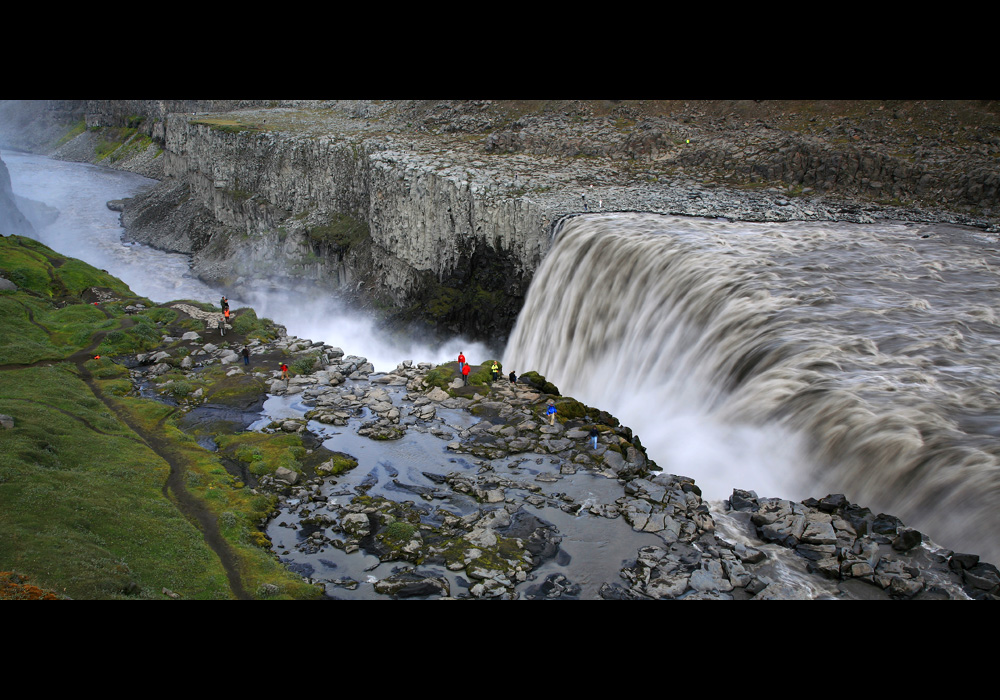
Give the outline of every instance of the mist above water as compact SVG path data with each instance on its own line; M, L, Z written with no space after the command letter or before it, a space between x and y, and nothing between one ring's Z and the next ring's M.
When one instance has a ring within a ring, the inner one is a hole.
M500 354L482 343L458 336L447 341L388 335L372 319L343 307L333 297L311 298L306 294L280 289L268 291L246 292L230 299L232 308L251 306L260 318L268 318L286 327L291 335L318 341L340 348L350 355L359 355L368 359L379 372L389 371L405 360L437 364L456 361L458 354L464 351L470 362L477 364L496 357Z
M46 205L40 212L31 214L32 207L25 207L40 241L62 254L78 258L123 280L133 291L158 303L187 299L217 304L225 291L207 284L190 274L190 258L186 255L163 252L141 244L123 243L119 214L107 208L108 201L129 197L155 185L156 181L137 175L86 164L59 161L36 155L5 151L0 156L9 168L14 195ZM405 360L438 363L455 360L462 350L473 364L497 357L498 351L460 337L444 343L430 340L390 338L379 330L372 319L343 307L334 297L277 290L245 293L244 297L230 295L230 308L252 307L260 318L268 318L284 326L291 335L340 347L346 354L366 357L379 372L391 370Z

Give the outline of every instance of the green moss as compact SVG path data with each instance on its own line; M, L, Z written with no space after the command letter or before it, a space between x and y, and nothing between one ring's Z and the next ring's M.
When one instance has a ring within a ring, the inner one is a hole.
M493 376L491 370L494 360L488 360L482 363L476 371L470 373L468 381L472 385L487 385L493 383ZM496 361L500 369L499 375L503 378L503 370L502 365L497 359Z
M182 399L187 397L196 389L189 381L172 381L167 388L167 391L176 399Z
M136 316L134 325L108 332L98 347L95 354L103 356L107 355L114 356L148 351L158 347L163 338L161 332L149 318L141 316Z
M556 401L556 405L558 412L557 416L562 421L584 418L588 416L588 407L580 402L570 398Z
M433 319L442 320L446 319L451 316L454 310L459 304L463 296L462 291L439 285L435 285L429 292L425 301L422 306L427 316Z
M318 352L306 355L300 356L289 365L289 369L296 375L308 375L314 372L317 368L317 364L319 357Z
M85 120L81 120L70 126L65 134L58 139L54 145L55 148L62 146L86 131L87 129Z
M94 377L100 379L115 379L126 378L130 375L127 368L114 362L108 358L101 358L88 361L84 364Z
M234 312L232 320L233 329L236 334L244 336L249 340L258 339L264 342L268 342L278 337L278 331L273 321L267 318L259 319L253 308L240 308Z
M424 383L428 388L433 387L437 387L451 393L449 386L452 381L460 376L457 370L457 363L447 363L429 370L423 378Z
M491 290L476 280L469 281L463 280L456 286L440 282L433 273L425 273L419 284L420 291L414 303L402 313L403 317L429 319L432 323L440 325L463 319L496 315L496 310L503 307L507 300L503 290Z
M296 434L244 432L237 434L225 434L216 436L215 441L223 455L247 464L251 472L258 476L274 473L278 468L282 467L302 473L304 465L302 461L308 454L302 443L301 437Z
M227 406L240 407L248 406L262 399L266 392L266 386L254 376L245 374L236 374L232 376L223 376L217 379L218 375L201 373L208 381L205 392L206 401Z
M124 127L97 127L92 130L100 135L94 148L97 161L106 160L110 162L116 162L127 158L136 156L155 146L154 141L146 134L138 131L138 127L141 123L141 118L131 117L129 121L129 125Z
M403 545L410 541L417 530L417 526L411 523L397 520L391 523L383 530L379 534L383 541L400 545Z
M332 464L332 468L328 473L335 476L342 474L358 466L358 461L351 456L338 453L335 453L331 460Z
M311 242L329 247L339 252L345 252L370 237L370 231L367 223L356 219L348 215L337 213L328 224L310 228L307 233Z
M519 380L524 382L530 385L539 391L548 394L556 396L560 395L558 388L552 383L547 381L544 376L535 371L529 371L519 375Z

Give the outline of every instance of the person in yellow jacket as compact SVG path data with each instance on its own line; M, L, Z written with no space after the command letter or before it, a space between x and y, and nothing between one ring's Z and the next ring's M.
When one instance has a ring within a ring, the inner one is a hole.
M499 379L500 371L499 364L494 360L491 369L492 376L494 382Z

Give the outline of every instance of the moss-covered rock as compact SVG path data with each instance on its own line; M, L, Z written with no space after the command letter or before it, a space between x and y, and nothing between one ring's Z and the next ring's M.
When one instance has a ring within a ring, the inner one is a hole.
M205 401L220 405L241 408L246 408L262 401L266 398L267 388L261 381L252 375L242 374L236 374L232 376L224 376L209 383L205 391Z
M530 371L520 374L519 381L526 383L538 390L546 394L557 396L561 395L557 387L552 383L547 381L544 376L535 371Z

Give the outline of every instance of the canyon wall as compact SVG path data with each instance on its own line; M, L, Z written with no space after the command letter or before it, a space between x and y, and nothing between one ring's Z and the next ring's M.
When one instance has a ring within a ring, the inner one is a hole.
M326 125L323 136L225 124L180 113L166 116L162 182L157 187L127 203L122 218L128 238L193 256L193 270L202 278L237 291L242 284L283 284L303 280L326 291L341 291L387 310L401 320L422 320L440 331L467 331L482 337L503 338L515 319L532 272L548 249L551 209L522 198L484 196L468 173L441 173L432 155L416 154L398 145L392 135L365 133L344 125L339 131Z

